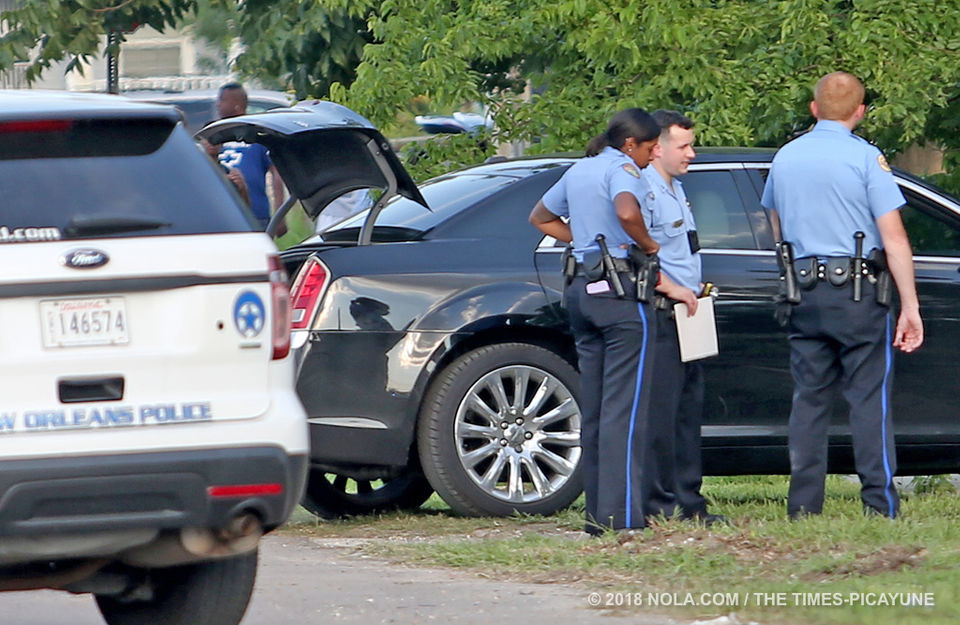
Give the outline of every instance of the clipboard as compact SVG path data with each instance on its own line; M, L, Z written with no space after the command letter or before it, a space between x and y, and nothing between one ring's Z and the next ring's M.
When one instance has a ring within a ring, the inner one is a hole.
M686 305L682 303L675 303L674 308L674 314L676 322L680 352L682 363L718 355L719 350L713 298L709 296L698 298L697 311L694 316L688 318Z

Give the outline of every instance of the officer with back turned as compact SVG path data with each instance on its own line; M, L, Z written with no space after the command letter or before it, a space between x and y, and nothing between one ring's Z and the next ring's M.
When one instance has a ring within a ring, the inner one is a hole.
M836 71L818 81L810 110L818 121L812 131L783 146L774 159L761 202L769 211L780 246L786 285L798 285L783 295L789 304L788 335L791 350L790 367L795 386L789 424L791 475L787 513L793 518L822 512L827 461L827 438L833 406L834 382L839 382L849 406L856 468L861 480L861 497L865 512L895 518L900 501L892 480L896 464L890 403L893 359L892 347L911 353L923 343L923 329L915 285L911 247L898 210L905 201L880 150L851 132L865 115L863 84L851 74ZM899 293L900 312L894 327L889 310L891 275Z
M547 191L531 212L530 221L541 231L562 241L573 242L573 256L568 266L565 298L577 349L581 383L579 398L582 420L581 439L584 487L586 496L586 532L596 535L606 529L645 528L649 508L650 474L643 469L652 456L652 444L648 432L655 330L652 320L652 287L656 282L655 259L650 257L660 248L648 235L639 205L643 191L639 171L648 165L661 128L645 110L633 107L613 115L605 132L590 142L586 157L577 162ZM695 307L696 301L688 291L666 279L660 287Z

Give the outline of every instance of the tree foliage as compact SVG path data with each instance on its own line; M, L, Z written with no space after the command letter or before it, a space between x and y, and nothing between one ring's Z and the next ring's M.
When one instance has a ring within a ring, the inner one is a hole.
M249 0L239 3L234 0L46 0L26 2L19 8L5 12L3 17L11 29L0 40L0 69L8 68L18 61L31 61L26 78L32 81L55 62L64 59L69 60L68 69L82 69L100 50L102 37L110 32L118 33L118 45L125 41L125 33L145 24L160 31L181 25L185 18L195 22L197 34L225 51L231 39L240 38L246 49L234 62L234 69L246 76L260 78L265 83L294 91L299 98L325 96L331 83L351 84L365 44L371 40L365 21L343 9L327 9L317 0Z
M238 5L238 30L248 47L236 66L251 75L278 77L302 95L329 96L361 112L379 125L389 125L414 97L425 95L440 109L477 101L489 106L496 122L494 141L529 141L537 151L581 149L615 110L629 106L680 109L695 118L701 144L780 145L812 121L808 108L813 83L826 72L844 68L864 79L871 109L860 131L892 155L922 137L960 152L960 14L935 0L608 0L246 0ZM9 16L15 29L0 41L0 67L41 44L40 68L55 57L91 53L92 40L107 28L105 15L164 27L194 3L187 0L49 0L29 3ZM458 162L455 152L459 142L449 142L451 163ZM231 0L208 0L214 5Z
M236 69L245 75L254 76L278 86L293 90L299 98L326 96L332 83L351 84L364 47L372 39L363 20L344 9L331 9L323 6L316 0L247 0L243 3L237 33L246 50L237 58Z
M871 111L861 130L892 153L923 137L957 146L955 107L960 95L960 15L935 0L918 0L908 3L891 0L783 0L775 3L761 0L366 0L326 0L328 4L367 12L376 42L366 47L355 83L348 88L334 87L333 95L384 124L390 113L414 95L425 93L440 105L480 99L491 105L500 129L510 138L537 141L539 150L579 149L602 128L612 111L628 106L675 108L689 113L696 121L702 144L778 145L811 122L808 106L813 83L823 74L840 68L860 76L867 85ZM495 65L510 61L508 70L530 79L535 93L528 103L514 87L491 93L486 87L494 76L471 69L484 64Z
M125 34L140 26L150 26L159 31L175 26L195 4L195 0L47 0L26 2L18 8L4 12L2 16L10 30L0 38L0 69L10 68L16 61L32 61L27 71L27 79L32 81L55 62L68 59L68 69L82 69L98 51L103 36L112 32L117 34L116 46L125 41Z
M206 43L214 54L201 54L197 60L198 71L214 74L226 74L230 68L230 56L236 36L237 24L239 20L239 7L232 3L226 4L220 3L215 0L196 0L196 6L192 16L187 18L192 36Z

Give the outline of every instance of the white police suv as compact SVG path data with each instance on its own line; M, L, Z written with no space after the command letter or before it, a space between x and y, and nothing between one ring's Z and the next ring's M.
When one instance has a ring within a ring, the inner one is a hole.
M243 616L254 582L259 537L284 522L302 494L308 450L306 418L295 392L289 355L288 283L272 241L252 225L252 219L218 169L196 146L172 107L135 103L115 96L0 90L0 590L51 588L93 594L108 624L236 625Z

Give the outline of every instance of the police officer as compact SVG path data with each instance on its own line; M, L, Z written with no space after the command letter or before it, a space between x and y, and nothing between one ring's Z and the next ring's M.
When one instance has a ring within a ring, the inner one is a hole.
M659 247L648 234L639 205L642 195L640 170L648 165L661 129L645 110L633 107L613 115L605 132L592 140L587 148L587 157L577 162L547 191L531 212L530 221L543 232L561 241L572 242L577 270L565 293L571 325L576 342L581 378L580 406L582 418L581 438L584 486L586 497L586 531L595 535L605 529L645 528L650 488L643 467L650 453L651 442L647 434L655 327L651 320L651 304L636 301L636 283L630 280L627 246L635 243L645 254L655 254ZM602 254L596 235L603 235L616 275L596 275L593 270ZM612 281L620 282L621 296Z
M707 513L707 504L700 491L702 481L701 446L704 388L703 368L699 361L683 363L680 356L673 300L660 295L655 301L656 339L654 350L656 366L656 390L651 403L651 437L654 441L655 456L648 467L654 487L650 495L651 514L662 514L669 517L679 512L682 518L699 519L708 524L726 521L723 517ZM676 177L687 173L690 162L695 158L693 122L677 111L657 110L652 114L662 131L651 166L642 171L641 177L647 185L643 211L650 235L660 246L659 257L661 270L691 298L703 291L698 238L693 214L681 183Z
M851 132L865 115L864 88L857 78L843 71L825 75L817 84L810 110L818 122L812 130L784 146L775 156L761 201L770 212L775 234L793 246L795 277L801 281L800 301L792 307L789 323L790 366L795 385L789 428L791 471L788 511L791 518L822 512L827 461L827 437L832 411L832 389L838 380L850 408L849 416L864 511L894 518L898 514L899 498L892 481L896 464L890 403L893 346L910 353L923 343L923 329L915 285L911 247L898 210L905 201L881 152ZM883 301L882 262L873 265L874 275L864 275L859 258L875 248L883 252L900 296L900 313L894 329L887 306L877 301L878 288Z

